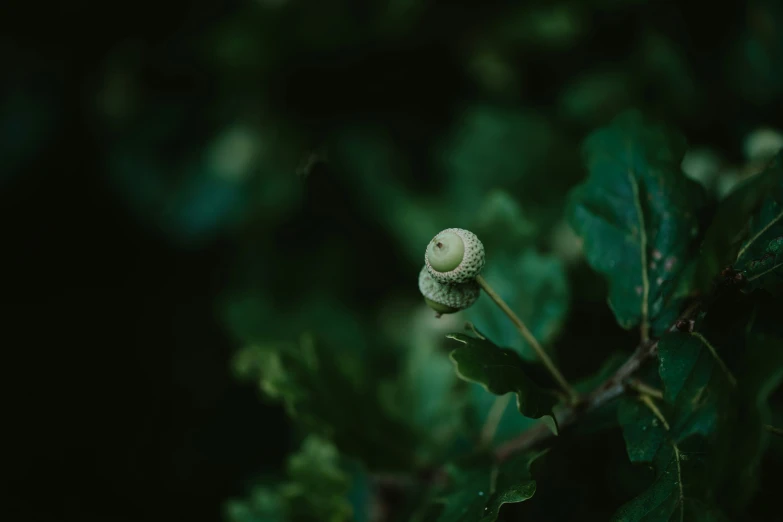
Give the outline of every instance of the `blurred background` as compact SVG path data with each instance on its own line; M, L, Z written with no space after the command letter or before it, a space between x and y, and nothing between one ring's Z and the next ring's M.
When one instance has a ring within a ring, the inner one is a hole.
M255 0L100 3L75 0L47 4L4 2L0 8L0 222L3 229L2 343L7 375L7 477L11 502L1 510L16 520L286 520L268 515L295 497L301 473L288 456L304 447L304 459L330 459L335 448L379 470L434 462L457 449L488 409L486 396L454 395L454 377L440 340L470 319L495 341L533 360L527 348L489 305L436 321L422 303L415 284L427 241L443 227L469 227L483 239L490 255L487 276L557 355L567 376L577 379L597 370L605 358L632 348L635 336L618 328L605 302L605 288L583 264L579 244L562 218L567 191L583 178L579 146L586 133L631 106L682 130L691 145L682 168L719 198L782 144L783 112L783 4L774 0L722 3L625 0L490 2L403 0ZM526 420L515 417L502 426L498 438L517 433ZM352 487L353 512L367 488Z

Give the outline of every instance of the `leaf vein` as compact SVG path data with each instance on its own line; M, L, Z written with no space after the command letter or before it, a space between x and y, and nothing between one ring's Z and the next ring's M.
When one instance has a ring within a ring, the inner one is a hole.
M715 348L701 333L695 332L691 332L690 335L700 341L709 351L729 380L732 386L737 387L737 380L718 354Z
M748 241L740 250L736 258L738 262L739 260L752 244L756 241L768 230L776 223L782 219L783 219L783 209L781 212L750 239Z
M754 275L754 276L747 279L749 281L753 281L767 274L776 270L781 267L783 267L783 262L776 264L769 268L769 269Z
M673 439L669 441L673 449L677 475L677 482L679 493L678 505L680 512L680 522L684 522L684 494L681 465L680 460L680 451L675 441ZM649 396L643 395L641 398L642 403L651 410L653 414L661 423L668 433L670 430L670 426L660 410Z
M680 512L680 522L683 522L684 518L684 493L682 479L682 475L680 459L680 455L679 448L673 440L671 443L674 451L674 457L676 462L677 474L677 481L679 489L679 499L678 504Z
M648 316L649 312L648 306L650 286L647 263L647 235L638 182L633 172L630 168L627 172L628 181L631 185L634 196L634 203L639 223L642 286L641 319L641 333L642 341L647 341L649 337L649 320Z
M614 222L587 203L583 203L582 206L596 221L600 221L616 231L623 236L624 240L634 245L639 245L639 241L637 237L621 226Z

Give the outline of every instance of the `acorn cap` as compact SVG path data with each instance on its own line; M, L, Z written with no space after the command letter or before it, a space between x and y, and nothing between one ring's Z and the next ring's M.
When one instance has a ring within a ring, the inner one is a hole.
M476 235L466 229L450 228L439 232L430 242L425 253L425 261L426 267L432 277L440 283L450 285L465 283L474 279L481 271L485 263L485 253L483 245Z
M470 307L478 298L480 294L480 286L474 281L469 281L465 283L454 285L445 285L440 283L433 278L425 265L422 269L419 275L419 289L428 305L437 312L442 314L451 313Z

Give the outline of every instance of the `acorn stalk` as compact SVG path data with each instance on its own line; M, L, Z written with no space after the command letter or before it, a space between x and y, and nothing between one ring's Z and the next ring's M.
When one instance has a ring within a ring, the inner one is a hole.
M425 254L425 265L419 275L419 288L429 306L436 311L438 318L442 314L453 313L469 307L477 300L482 289L511 321L522 336L533 349L554 379L574 404L580 400L579 395L569 384L546 352L524 323L480 274L485 264L485 251L483 245L476 235L467 230L458 228L449 228L438 233L428 244Z

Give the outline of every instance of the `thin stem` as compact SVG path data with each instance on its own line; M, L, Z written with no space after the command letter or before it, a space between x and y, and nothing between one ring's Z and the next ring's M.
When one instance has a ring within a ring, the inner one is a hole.
M514 313L506 303L494 290L482 276L478 275L475 279L481 287L486 293L510 319L522 336L534 350L542 362L553 377L570 399L574 403L578 402L579 398L578 394L569 384L548 355L520 318Z
M482 340L486 339L476 328L474 324L470 322L466 322L465 327L466 329L471 331L475 336Z
M509 393L504 395L496 397L489 411L481 432L480 441L480 445L483 447L489 446L493 440L501 419L512 396L513 395Z
M636 371L646 363L657 355L658 341L641 342L627 361L610 377L591 392L579 403L556 412L558 427L562 430L578 421L583 416L597 409L625 393ZM496 459L501 463L517 452L524 451L537 446L553 436L551 431L543 424L539 424L497 447L494 452ZM695 301L683 312L678 320L669 328L669 332L675 331L677 323L682 320L689 320L696 315L702 303ZM771 431L776 432L774 427Z
M640 394L646 396L652 397L661 400L663 399L663 393L662 391L648 385L638 379L631 379L627 381L628 387L636 391Z

